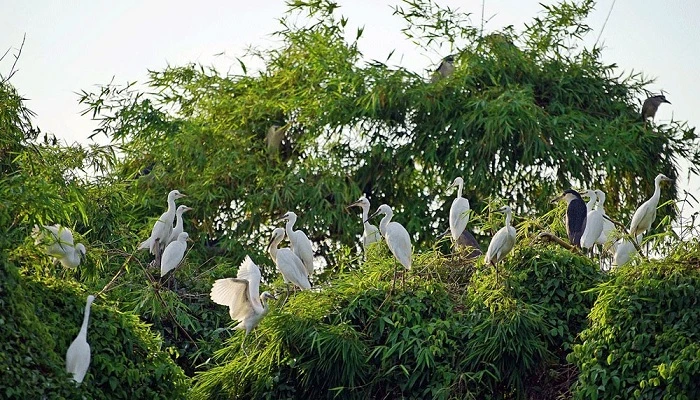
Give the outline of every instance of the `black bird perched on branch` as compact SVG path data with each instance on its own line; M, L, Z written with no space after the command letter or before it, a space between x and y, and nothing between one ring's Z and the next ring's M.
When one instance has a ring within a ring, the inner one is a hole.
M587 216L587 208L585 203L578 192L571 189L567 189L558 197L552 200L552 203L563 199L568 203L565 221L568 238L572 245L580 247L580 243L581 237L585 229Z
M650 116L653 120L657 111L659 106L663 103L672 104L664 97L666 96L662 94L649 97L643 103L641 113L643 121L646 121Z
M454 55L449 55L443 58L438 68L434 72L431 78L431 83L434 83L441 79L449 76L453 73L455 69L454 64Z

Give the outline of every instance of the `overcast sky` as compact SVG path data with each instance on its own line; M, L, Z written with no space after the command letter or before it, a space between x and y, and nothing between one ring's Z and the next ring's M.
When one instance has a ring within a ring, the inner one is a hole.
M69 143L86 141L95 125L88 117L81 117L76 92L93 90L96 85L111 82L144 81L148 70L160 70L166 66L195 62L217 66L222 72L237 64L234 57L241 56L249 45L268 47L276 46L275 38L268 34L280 28L277 20L285 11L284 0L245 1L241 0L204 1L162 0L65 0L4 1L0 15L0 54L10 47L19 47L26 32L26 42L12 83L27 100L28 107L38 114L35 121L40 128ZM655 91L664 90L672 105L662 104L656 117L657 121L686 120L693 127L699 122L700 94L700 1L619 0L615 3L600 40L604 45L604 62L617 64L621 72L638 71L657 80L649 89ZM393 15L391 6L399 1L361 0L339 0L341 14L349 17L351 26L366 26L359 47L367 59L384 60L394 48L393 63L418 71L432 68L444 54L419 52L401 33L402 19ZM485 0L486 32L511 24L519 28L540 12L539 0ZM590 47L600 33L613 1L601 1L587 22L594 31L585 39ZM452 1L438 2L471 13L475 24L481 20L482 1ZM690 182L684 179L679 186L697 196L700 192L700 179L693 177ZM1 74L8 74L12 59L8 57L0 63Z

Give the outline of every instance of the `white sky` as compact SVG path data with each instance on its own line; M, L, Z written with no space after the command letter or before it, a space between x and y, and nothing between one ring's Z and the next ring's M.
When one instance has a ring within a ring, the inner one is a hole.
M169 65L180 65L192 61L215 66L224 73L230 65L237 69L236 56L241 56L249 45L266 47L275 46L275 39L268 34L280 28L277 21L286 8L283 0L205 0L197 2L178 0L71 0L60 1L40 0L8 1L2 4L0 15L0 56L7 48L19 46L25 33L27 38L18 66L19 71L11 82L27 100L28 107L38 114L35 121L40 128L68 142L86 142L95 124L86 116L81 118L77 92L94 90L95 85L111 82L144 81L148 70L160 70ZM673 105L662 104L656 117L657 121L686 120L692 126L698 126L700 102L700 1L619 0L615 4L601 39L605 47L603 62L617 64L623 72L640 71L657 81L649 88L656 93L663 88ZM340 13L350 18L350 33L358 26L366 26L359 47L367 59L385 60L392 49L396 51L390 62L418 71L433 67L444 54L427 54L419 52L401 33L402 19L393 15L391 6L399 1L339 0ZM486 32L511 24L519 29L540 11L539 0L485 0L485 17L492 17L485 27ZM613 0L600 1L587 23L594 29L585 42L591 45L599 34ZM480 21L482 1L444 0L439 2L472 14L474 25ZM678 183L680 187L698 196L700 192L700 179L696 176ZM12 61L9 55L0 65L0 72L8 74Z

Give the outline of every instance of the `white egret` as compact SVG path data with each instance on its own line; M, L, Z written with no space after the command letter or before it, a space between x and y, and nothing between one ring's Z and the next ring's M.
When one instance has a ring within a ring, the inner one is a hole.
M138 250L147 249L158 258L161 249L165 247L173 229L173 223L176 212L175 200L187 196L176 190L174 190L168 193L167 200L168 208L154 224L150 237L139 245Z
M516 239L516 229L511 225L512 213L509 206L505 206L497 211L506 213L505 225L495 234L490 243L485 256L485 262L494 266L497 277L498 275L497 264L511 251L514 246Z
M466 227L469 219L470 204L466 198L462 197L463 187L463 179L460 177L456 177L448 189L457 186L457 194L451 205L449 217L449 222L451 234L454 242L457 242L460 236Z
M400 223L391 221L393 214L391 207L383 203L369 218L371 218L379 214L385 215L381 220L379 226L379 231L384 238L388 247L396 259L407 269L411 269L412 257L412 246L408 232ZM396 267L394 273L394 280L393 284L395 284Z
M613 244L614 254L612 265L615 266L621 266L625 264L629 261L636 250L634 243L629 240L621 240ZM639 243L642 238L642 234L636 235L636 242Z
M362 238L362 244L366 253L368 245L376 242L381 239L381 235L378 229L375 225L371 224L367 221L369 213L370 207L370 203L365 196L361 196L358 200L348 206L349 207L356 206L362 208L362 219L364 228Z
M184 231L184 222L183 213L193 209L184 205L179 205L176 211L175 225L169 238L166 244L166 246L174 241L176 241L180 233Z
M91 356L90 346L87 340L87 331L91 305L96 297L89 295L85 306L83 322L80 330L77 336L70 345L66 354L66 369L68 373L73 374L73 378L78 384L82 383L90 364Z
M261 273L257 265L247 255L240 266L236 278L229 278L219 279L214 282L209 296L213 302L229 307L229 314L232 320L240 322L233 329L245 330L246 337L256 326L269 311L267 299L277 299L272 294L266 291L260 294L259 289Z
M282 216L281 220L286 220L286 234L290 242L290 248L301 260L309 276L313 274L314 271L313 260L314 255L311 242L303 231L299 230L293 230L293 227L297 219L297 215L293 212L290 211Z
M605 247L610 239L611 235L615 228L614 223L607 219L607 215L604 208L604 204L606 199L606 194L601 190L595 190L596 194L598 198L598 203L597 207L601 210L603 217L603 227L601 233L596 241L596 243L600 244L601 246Z
M168 245L163 252L161 262L161 277L165 276L169 272L177 267L183 260L187 247L187 241L189 238L188 232L181 232L178 236L177 240Z
M581 248L585 250L587 249L591 249L595 244L603 230L603 219L604 221L602 210L600 207L595 208L591 207L588 211L585 226L581 238ZM597 199L597 192L589 190L588 192L591 199L589 203L596 203Z
M673 180L660 173L655 179L655 189L651 198L645 202L637 209L633 215L629 233L633 237L644 233L650 228L656 217L657 209L660 197L660 182L665 181L671 181Z
M285 228L277 228L273 230L268 247L268 251L273 261L282 275L285 283L290 282L303 290L304 289L310 289L311 285L308 278L308 272L304 266L300 258L288 248L278 248L279 243L285 238Z
M51 226L34 227L33 234L35 237L35 244L46 244L45 253L50 256L54 257L54 263L60 262L64 267L71 268L75 268L80 264L86 253L86 248L82 243L74 244L73 234L69 228L56 224Z
M558 197L552 200L552 203L562 199L568 203L566 214L565 222L567 233L569 240L572 245L580 247L580 240L586 225L587 208L579 193L571 189L567 189Z

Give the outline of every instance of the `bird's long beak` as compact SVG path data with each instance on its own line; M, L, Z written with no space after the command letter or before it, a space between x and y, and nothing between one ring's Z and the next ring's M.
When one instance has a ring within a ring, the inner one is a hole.
M449 234L450 234L450 230L449 228L447 229L442 233L437 236L438 239L442 239L443 238Z
M662 101L669 104L673 104L671 102L665 99Z
M551 203L555 203L563 198L564 194L560 195L554 198L549 202Z
M352 207L359 206L359 201L355 201L357 202L354 202L348 205L346 208L349 209Z
M372 214L364 221L362 222L367 222L372 218L379 214L379 211L378 210L376 211Z
M506 211L506 207L502 207L498 209L497 212L504 212Z

